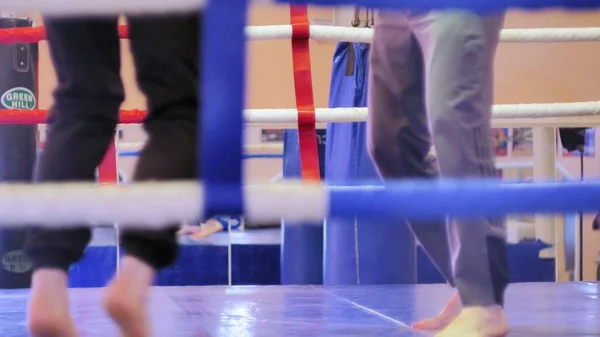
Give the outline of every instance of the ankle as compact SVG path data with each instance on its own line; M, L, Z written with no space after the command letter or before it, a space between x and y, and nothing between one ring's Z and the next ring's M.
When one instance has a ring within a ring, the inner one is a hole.
M27 321L28 330L32 336L61 336L61 334L64 334L65 327L59 320L61 316L49 314L48 312L36 314L30 312Z
M503 308L499 305L493 305L489 306L469 307L463 309L461 313L462 316L467 317L474 321L478 321L482 324L487 325L491 324L494 325L502 325L506 324L506 317L504 313Z
M49 268L41 268L35 270L32 276L32 289L44 288L51 287L57 289L67 289L68 285L68 275L65 271L61 269Z
M126 255L122 258L120 266L119 273L117 278L123 277L132 278L136 280L141 283L148 283L148 287L152 284L156 272L152 266L141 260L133 256Z

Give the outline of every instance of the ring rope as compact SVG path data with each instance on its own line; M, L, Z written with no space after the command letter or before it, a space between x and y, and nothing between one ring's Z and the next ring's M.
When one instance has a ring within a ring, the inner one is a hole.
M244 149L245 154L281 154L283 151L283 144L273 143L260 143L256 144L245 144ZM126 152L140 151L146 143L140 142L128 142L124 143L118 143L118 151L128 151Z
M587 42L600 41L600 27L584 27L580 28L542 28L520 29L504 29L501 33L501 42L508 43L545 43L568 42ZM311 40L319 41L368 43L372 42L373 34L373 28L357 28L336 26L310 25L309 30ZM34 43L46 40L45 29L41 27L29 27L0 29L0 43ZM247 39L256 41L267 40L292 39L293 35L293 25L269 25L267 26L249 26L245 28ZM119 25L119 35L121 39L128 39L128 27L124 25Z
M600 116L600 101L592 102L555 103L533 104L505 104L493 106L493 119L534 119L564 117L585 117ZM297 109L244 109L244 118L246 123L255 124L298 124L298 114ZM315 123L360 122L366 121L368 112L367 108L319 108L315 109ZM48 110L38 109L31 110L15 109L0 109L0 124L44 124L48 116ZM119 124L138 124L143 122L147 114L144 109L120 110Z
M524 104L493 105L493 118L500 119L540 118L555 117L576 117L595 116L600 115L600 102L579 102L575 103ZM316 123L347 122L361 122L366 121L368 112L367 108L362 108L355 107L351 108L320 108L316 109ZM246 122L251 123L297 123L297 114L295 109L249 109L244 111Z
M274 0L275 3L286 3L309 4L332 6L357 6L371 8L399 9L419 12L439 10L453 10L462 9L480 13L486 13L504 11L511 9L539 10L558 9L585 10L591 10L600 8L600 3L595 0L496 0L492 1L486 0L454 0L450 1L430 0L404 0L400 1L396 0Z
M8 28L4 28L0 29L0 43L4 44L17 43L35 43L46 40L46 31L44 26L40 26L36 27L30 27ZM124 25L118 25L118 32L120 39L128 39L129 33L128 26Z
M445 179L438 181L431 180L391 182L385 186L369 186L367 182L360 182L363 186L340 187L286 180L284 183L251 185L244 185L244 207L247 220L267 223L285 218L292 223L315 223L321 225L324 218L352 219L357 215L379 220L401 219L430 220L448 216L498 216L512 213L516 214L584 212L595 212L599 210L600 181L567 182L506 183L494 180L474 179ZM34 224L40 227L66 227L118 223L120 227L153 228L162 228L181 221L194 222L204 215L202 207L207 196L201 183L194 182L144 182L118 187L114 185L105 186L86 183L0 184L0 227L11 227Z
M600 41L600 27L591 27L587 28L545 28L523 29L504 29L501 33L501 42L508 43L543 43L566 42L585 42ZM373 38L373 29L369 28L359 28L335 26L310 25L310 39L317 41L344 42L367 43L371 43ZM292 35L292 27L288 25L273 25L269 26L250 26L246 27L246 34L249 40L268 40L289 39Z
M553 9L590 10L600 8L600 3L595 0L496 0L492 1L472 0L454 0L450 1L430 0L405 0L401 1L393 0L255 0L247 2L253 4L283 4L314 4L332 6L358 6L370 8L390 8L423 12L424 11L451 9L465 9L477 12L504 11L511 9L544 10ZM108 14L145 14L154 13L163 14L167 13L197 11L211 2L207 0L171 0L167 2L163 1L133 0L100 0L92 1L70 0L2 0L2 9L9 12L41 12L47 15L74 16Z
M2 10L7 12L20 13L40 12L44 15L50 15L58 17L73 17L107 15L134 14L148 14L185 13L194 12L204 7L207 0L171 0L167 2L159 1L137 0L99 0L91 1L69 0L2 0ZM254 3L264 2L269 0L255 0Z
M308 9L306 5L302 6L298 6L290 5L290 19L292 26L292 40L291 38L294 83L297 112L297 121L301 171L301 176L304 181L320 181L320 173L317 141L315 107L313 93L311 61L310 56L310 26L308 16Z

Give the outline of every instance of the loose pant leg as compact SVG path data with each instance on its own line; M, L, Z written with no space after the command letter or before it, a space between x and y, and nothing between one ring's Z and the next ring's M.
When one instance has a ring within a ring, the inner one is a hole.
M370 53L369 112L367 139L370 154L383 180L392 179L421 178L432 179L437 177L437 163L431 152L431 141L424 101L423 64L420 47L409 29L408 18L403 12L381 12L376 21L373 41ZM427 223L413 223L410 227L426 252L448 282L453 283L445 218Z
M167 17L129 17L132 51L136 67L138 84L147 98L149 115L144 124L149 137L141 153L134 175L134 181L190 179L196 177L196 144L198 112L198 55L199 19L197 15L176 15ZM123 230L122 235L122 242L127 254L133 255L157 269L167 266L177 257L177 248L176 234L179 224L174 224L171 228L164 230Z
M51 109L48 121L48 131L45 147L38 158L34 178L37 182L82 181L94 182L96 169L103 159L113 137L117 123L119 106L124 98L124 93L120 75L119 39L117 32L117 19L54 19L46 18L45 22L51 57L57 73L58 84L54 94L54 104ZM25 245L25 250L32 260L35 268L58 268L67 271L70 265L80 259L91 236L91 229L82 226L81 228L61 229L31 229ZM60 189L55 197L60 198Z
M426 99L434 145L436 149L441 176L455 178L480 177L495 177L495 167L490 134L493 97L493 62L504 18L503 14L483 16L465 11L432 12L425 16L411 17L411 28L418 39L424 54L426 74ZM481 218L455 219L449 223L449 230L455 283L465 306L485 306L503 303L503 294L508 282L508 271L506 251L506 231L504 219Z

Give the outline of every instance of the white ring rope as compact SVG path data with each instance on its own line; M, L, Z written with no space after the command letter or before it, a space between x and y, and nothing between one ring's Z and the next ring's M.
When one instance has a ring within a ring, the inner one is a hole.
M577 102L572 103L526 104L494 105L493 110L493 119L498 120L507 120L508 124L513 124L518 121L526 121L532 119L524 125L529 126L542 125L535 121L546 118L554 118L569 117L571 121L551 121L550 125L580 125L600 125L600 120L591 123L585 117L600 116L600 102ZM297 109L248 109L244 111L245 122L273 129L292 128L297 124ZM323 108L315 110L317 124L340 122L366 122L368 112L367 108ZM280 144L248 144L243 148L247 154L281 154L284 147ZM118 145L120 151L139 151L144 143L122 143Z
M283 151L283 144L277 143L272 144L245 144L244 149L246 154L281 154ZM143 148L144 144L143 142L129 142L125 143L119 143L118 146L119 151L139 151Z
M0 227L31 225L53 228L92 225L118 224L121 228L132 227L148 229L164 227L183 222L197 222L202 216L202 208L204 197L203 186L196 181L190 182L142 182L122 186L85 183L0 184ZM286 180L283 184L244 185L246 218L259 223L268 223L272 221L279 221L281 217L300 223L321 223L328 213L329 197L326 187L320 184L305 184L301 181ZM379 187L364 186L366 189Z
M283 144L279 144L275 143L273 144L251 144L245 145L245 152L248 154L281 154L283 151Z
M521 127L544 126L583 127L600 126L600 102L576 102L572 103L522 104L495 105L493 109L493 123L495 127ZM245 109L244 114L245 121L252 127L260 127L268 129L292 129L297 127L297 109ZM315 110L317 127L324 128L327 123L362 122L366 121L368 112L367 108L320 108ZM247 154L264 153L281 153L282 149L281 145L275 144L254 144L244 146ZM129 143L135 145L122 145L119 149L123 151L136 151L141 148L142 144Z
M188 11L195 11L199 9L205 4L205 0L180 0L158 1L136 0L96 0L92 1L70 0L2 0L2 10L10 12L41 12L45 14L62 15L86 15L116 14L124 12L129 13L162 13ZM600 40L600 28L542 28L538 29L507 29L502 32L502 42L567 42L596 41ZM356 42L370 42L372 38L372 31L367 28L355 28L323 26L313 25L311 29L311 38L318 40ZM250 39L262 40L269 39L289 39L291 35L291 26L268 26L266 27L248 27L247 31ZM273 3L271 0L253 0L253 4Z
M132 14L136 13L145 14L156 13L183 12L198 11L204 4L206 0L180 0L158 1L136 0L95 0L91 1L83 0L1 0L1 6L4 11L11 12L40 12L45 15L68 16L97 15L115 14L124 13Z
M600 102L580 102L578 103L523 104L497 105L493 106L493 118L498 119L543 118L552 117L579 117L600 115ZM247 123L255 123L260 124L275 123L286 124L297 123L298 119L297 109L249 109L244 111L244 116ZM366 108L322 108L315 111L317 123L352 122L361 122L366 121L368 112Z
M581 42L600 41L600 27L592 27L590 28L546 28L524 29L504 29L501 33L501 42L508 43L514 43L518 42L527 43ZM345 42L368 43L372 42L373 34L373 29L367 28L359 28L335 26L310 25L310 36L311 40L336 42L341 41ZM291 39L292 35L292 25L273 25L271 26L250 26L246 27L246 33L249 40L266 40Z
M600 41L600 28L596 27L590 27L588 28L546 28L524 29L504 29L501 33L501 42L508 43L522 42L523 43L542 43L565 42L583 42Z
M204 197L202 186L196 181L191 182L148 182L121 186L86 183L10 184L0 184L0 227L33 225L50 228L95 225L117 224L121 227L132 227L148 229L166 227L175 223L187 222L192 223L197 222L202 216L202 208ZM282 216L300 222L320 223L327 216L328 194L323 185L314 184L306 185L301 182L287 181L285 183L244 186L246 216L249 220L264 223L280 220Z
M205 0L180 0L158 1L136 0L96 0L92 1L70 0L2 0L2 10L9 12L36 12L40 11L46 14L62 15L105 14L115 14L123 12L132 13L165 13L170 12L193 11L197 10L205 4ZM573 42L600 41L600 27L589 27L587 28L545 28L523 29L504 29L501 34L501 42L547 43L552 42ZM310 25L310 36L312 40L326 41L361 42L368 43L372 41L373 31L369 28L357 28L336 26ZM292 35L292 25L273 25L271 26L250 26L246 28L246 34L250 40L290 39ZM254 0L253 4L272 3L268 0Z

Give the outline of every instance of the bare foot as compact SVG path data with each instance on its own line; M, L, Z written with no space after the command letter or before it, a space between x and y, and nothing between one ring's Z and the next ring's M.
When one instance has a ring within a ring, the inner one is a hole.
M447 302L443 309L437 316L419 321L413 324L412 327L417 330L433 331L437 331L442 329L449 325L455 318L459 316L462 308L462 303L460 297L458 293L454 293Z
M69 312L68 293L68 279L67 275L64 271L56 269L39 269L34 272L32 279L32 285L31 294L28 306L28 312L27 323L30 334L34 337L77 337L78 333Z
M202 240L207 238L211 235L220 232L224 229L223 225L216 219L210 219L199 227L199 230L189 236L195 240Z
M222 224L218 220L214 219L210 219L199 226L183 225L180 229L177 234L181 236L182 235L187 235L190 239L195 240L202 240L207 238L211 235L215 233L221 232L224 228Z
M454 321L435 336L438 337L506 337L509 331L509 327L508 322L501 306L497 305L486 307L472 307L464 308L459 315Z
M104 302L105 309L119 327L124 337L146 337L150 336L150 330L147 312L147 299L150 287L153 281L155 272L151 267L137 259L129 256L127 256L122 259L120 272L113 280L108 288Z
M198 231L199 231L199 226L193 226L185 224L183 225L182 225L177 233L177 235L187 235L192 234Z

